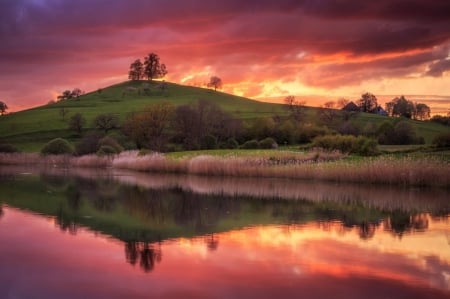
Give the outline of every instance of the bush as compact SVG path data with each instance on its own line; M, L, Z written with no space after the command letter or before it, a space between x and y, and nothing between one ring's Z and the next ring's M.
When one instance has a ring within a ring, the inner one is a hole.
M111 146L107 145L102 145L97 152L97 155L103 156L104 155L112 155L117 154L116 150Z
M201 145L202 149L216 149L217 147L217 139L215 136L211 135L207 135L203 137L201 142L202 146Z
M379 130L378 130L380 134L378 140L379 144L392 144L396 145L419 144L423 144L425 140L421 137L417 137L413 127L406 121L400 121L394 125L385 122L380 126Z
M448 133L443 133L436 136L433 141L433 145L434 145L439 148L448 147L450 147L450 132L446 132Z
M307 143L311 142L314 138L318 136L322 136L326 135L330 133L329 129L325 127L321 127L313 125L304 125L298 129L296 138L299 144Z
M242 144L241 148L244 149L256 149L260 146L259 145L257 140L251 140L247 141L243 144Z
M41 153L45 155L53 154L54 155L73 154L74 151L71 145L67 140L61 138L57 138L50 141L41 149Z
M326 150L337 150L343 153L350 153L362 155L374 155L378 153L377 144L375 140L365 137L361 136L357 137L350 135L328 135L316 137L313 141L313 146L316 147L322 148Z
M113 138L109 136L106 136L104 137L98 141L98 147L100 151L101 147L106 146L110 147L116 152L114 153L119 153L123 151L124 150L122 146Z
M10 144L0 144L0 153L15 153L20 152L16 147Z
M98 146L100 140L103 136L103 134L99 132L90 132L84 137L75 145L75 149L76 155L85 155L95 153L98 151L99 147L99 144Z
M233 138L229 138L226 142L226 148L231 149L237 149L239 146L238 142Z
M267 149L273 149L278 147L278 145L276 141L273 138L269 137L259 141L258 146L260 147L258 148Z

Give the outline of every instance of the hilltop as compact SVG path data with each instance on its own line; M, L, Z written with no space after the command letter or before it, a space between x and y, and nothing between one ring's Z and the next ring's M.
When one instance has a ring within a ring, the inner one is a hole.
M244 121L251 122L256 119L276 116L285 118L289 113L286 105L262 102L209 89L181 85L167 82L165 91L158 88L160 82L156 81L151 83L147 81L127 81L84 94L75 99L65 100L14 113L0 117L0 142L12 144L21 150L28 151L39 151L42 146L51 139L58 137L65 138L74 142L78 140L79 136L74 136L68 129L68 117L80 112L86 119L86 130L93 129L92 121L98 114L111 113L117 115L123 122L131 113L140 111L146 107L156 103L169 102L176 106L192 103L200 99L217 103L223 110ZM444 132L449 129L436 123L414 121L410 120L418 135L424 137L426 143L430 143L437 134ZM379 125L388 118L379 115L360 113L351 120L361 127L368 123ZM318 123L317 112L322 108L305 107L303 121L309 123ZM146 92L142 88L146 83L150 83L150 90ZM62 110L68 112L66 116L61 115Z

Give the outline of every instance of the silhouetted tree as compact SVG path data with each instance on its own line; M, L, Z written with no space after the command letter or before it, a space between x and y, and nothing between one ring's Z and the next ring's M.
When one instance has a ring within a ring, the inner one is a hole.
M74 88L71 93L71 97L78 99L84 92L80 89L78 88Z
M72 91L68 90L63 91L63 93L56 98L59 100L66 100L74 98L78 99L80 95L81 95L84 93L81 89L77 88L74 88Z
M60 100L66 100L71 98L72 96L72 94L70 90L66 90L62 92L62 94L57 96L57 99Z
M143 77L144 73L144 65L139 58L130 65L129 75L129 79L134 80L139 80Z
M0 101L0 114L3 115L5 114L7 109L8 109L8 106L2 101Z
M94 126L98 129L103 130L106 135L108 131L119 127L119 118L118 116L111 113L107 113L103 114L97 115L93 121Z
M144 75L150 81L154 79L162 78L168 73L165 64L160 63L160 59L158 55L154 53L150 53L146 58L145 56L144 65Z
M284 101L291 113L291 115L296 121L300 121L303 116L304 108L306 102L296 100L294 96L290 95L285 98Z
M207 85L207 87L212 88L210 87L214 88L215 91L222 88L223 83L221 78L217 76L212 76L210 79L210 80Z
M69 129L76 132L79 135L81 135L83 129L86 122L85 118L83 117L81 113L77 113L71 117L69 123Z
M332 101L329 101L325 103L324 104L321 110L320 108L317 113L319 117L322 121L324 123L327 125L331 125L335 119L338 115L338 113L336 109L336 103Z
M415 106L415 119L422 120L426 120L430 118L431 112L430 107L427 105L423 103L416 103Z
M403 96L402 96L394 98L392 101L386 103L385 108L386 106L386 111L389 115L394 116L399 116L407 118L411 118L414 114L415 106L414 108L414 103L408 100Z
M357 104L360 109L361 112L365 112L369 113L374 111L374 110L378 105L376 96L372 94L367 92L367 93L362 94L360 99L358 100Z

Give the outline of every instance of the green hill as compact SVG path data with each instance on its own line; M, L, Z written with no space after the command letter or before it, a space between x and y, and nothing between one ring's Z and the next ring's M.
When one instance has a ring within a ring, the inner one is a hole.
M215 102L223 109L238 118L250 121L255 118L278 116L282 117L289 115L285 105L261 102L207 89L180 85L172 83L167 83L167 88L164 92L157 87L159 82L150 83L150 93L132 91L124 94L125 90L130 87L142 88L145 81L128 81L108 87L101 90L87 93L76 99L66 100L10 114L0 117L0 143L9 143L24 151L38 151L45 143L54 138L61 137L74 141L78 139L67 129L70 116L80 112L86 119L86 129L93 129L92 121L98 114L111 113L118 115L122 122L130 113L139 111L149 105L163 101L167 101L177 105L182 105L202 99ZM426 122L411 121L419 136L424 136L426 143L431 143L434 136L448 129L442 125ZM370 114L361 113L352 120L361 127L370 122L378 125L387 119L386 117ZM304 122L317 123L316 113L319 108L309 107L305 109ZM63 118L60 113L63 108L69 113Z

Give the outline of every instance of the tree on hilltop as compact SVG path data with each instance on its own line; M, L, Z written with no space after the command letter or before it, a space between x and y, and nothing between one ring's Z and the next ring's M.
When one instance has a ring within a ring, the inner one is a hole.
M130 65L129 75L129 79L132 80L140 80L144 75L144 65L139 58Z
M154 53L150 53L144 60L144 76L148 78L147 79L151 81L154 79L162 78L168 73L165 64L160 63L160 59L158 55Z
M374 109L376 109L378 105L376 96L372 94L367 92L367 93L361 95L361 98L359 99L357 104L360 109L361 112L365 112L370 113L374 111Z
M210 79L210 80L207 85L208 88L214 88L215 91L222 88L223 83L221 78L217 76L212 76Z
M415 119L421 120L425 120L429 119L431 114L431 110L429 106L423 103L416 103L415 106Z
M0 101L0 114L3 115L5 114L7 109L8 109L8 106L2 101Z

